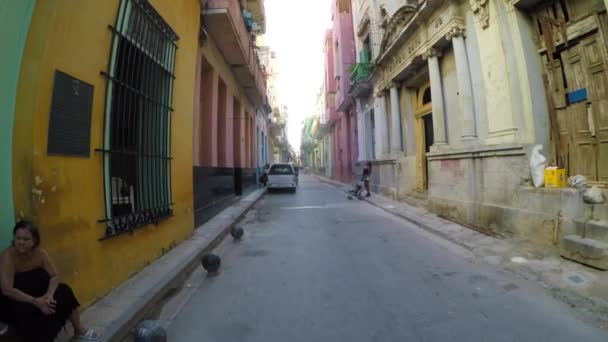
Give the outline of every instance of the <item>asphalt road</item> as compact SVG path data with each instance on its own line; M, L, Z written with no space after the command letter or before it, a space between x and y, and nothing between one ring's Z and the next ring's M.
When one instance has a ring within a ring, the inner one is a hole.
M302 176L297 194L269 194L259 203L245 226L246 234L243 242L235 243L228 238L216 251L222 256L222 273L216 277L202 279L168 328L169 341L257 341L262 342L307 341L493 341L608 341L608 334L577 319L570 307L554 299L538 285L475 260L469 252L364 202L347 200L344 193L309 176Z

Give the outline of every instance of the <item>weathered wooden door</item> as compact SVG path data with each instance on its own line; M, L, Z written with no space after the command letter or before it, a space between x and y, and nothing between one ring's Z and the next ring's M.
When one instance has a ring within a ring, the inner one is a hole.
M581 41L581 47L585 62L586 72L588 79L588 101L589 103L587 108L591 134L595 140L597 176L596 181L604 183L608 183L608 65L608 56L605 41L599 32Z
M595 140L592 133L588 116L587 106L588 78L586 74L586 68L584 59L582 53L581 45L578 44L560 53L562 58L569 102L567 109L567 116L569 121L567 126L570 130L572 144L570 150L571 162L570 173L583 175L589 180L593 180L597 179L597 155L595 145ZM572 99L576 96L576 100Z
M572 166L570 162L570 155L569 150L571 142L571 133L565 89L563 70L561 60L557 59L550 62L545 61L545 68L547 75L547 88L550 98L550 104L555 112L557 119L557 124L551 127L552 131L557 128L559 139L559 146L552 147L560 150L562 159L563 167L565 167L568 173L572 170ZM557 151L552 151L555 153L554 159L557 163Z
M567 161L570 175L580 174L585 176L591 182L608 182L608 83L606 50L600 35L597 33L583 39L561 52L561 57L565 82L565 107L561 105L559 98L554 100L557 110L561 136L570 138L564 140L569 144ZM553 85L560 81L555 72L559 68L558 61L554 61L553 65L546 64Z

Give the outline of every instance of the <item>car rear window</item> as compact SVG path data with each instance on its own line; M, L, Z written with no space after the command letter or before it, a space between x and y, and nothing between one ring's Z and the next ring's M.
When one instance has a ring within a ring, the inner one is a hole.
M294 173L292 167L289 165L274 165L270 167L269 175L293 175Z

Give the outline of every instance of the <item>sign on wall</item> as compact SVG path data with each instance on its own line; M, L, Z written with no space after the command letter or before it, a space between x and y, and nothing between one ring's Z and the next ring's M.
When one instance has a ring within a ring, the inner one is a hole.
M80 157L90 157L90 140L91 118L93 95L93 86L70 76L56 69L55 73L49 123L47 153L50 155L60 155Z

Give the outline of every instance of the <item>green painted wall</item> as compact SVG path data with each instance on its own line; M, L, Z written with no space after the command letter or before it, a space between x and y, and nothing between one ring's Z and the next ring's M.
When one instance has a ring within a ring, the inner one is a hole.
M12 183L12 152L13 128L16 94L22 57L33 11L37 0L0 0L0 40L3 46L0 56L0 177L0 249L7 245L11 239L12 227L14 223L14 213Z

